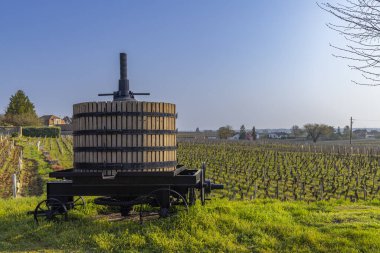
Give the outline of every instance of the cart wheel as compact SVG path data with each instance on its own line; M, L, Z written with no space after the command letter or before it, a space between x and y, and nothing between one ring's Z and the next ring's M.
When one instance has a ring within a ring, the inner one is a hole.
M206 170L206 166L204 162L202 165L201 181L200 196L201 204L204 205L205 205L206 198L205 195L205 184Z
M179 211L174 207L178 206L182 206L188 213L189 208L186 200L181 194L176 191L169 188L163 188L152 191L149 195L154 196L160 208L159 215L162 218L170 216L177 213Z
M57 199L53 198L49 198L40 202L37 206L34 211L34 219L37 224L44 218L49 221L55 219L59 216L63 217L64 220L67 221L67 209L65 205L60 201Z
M76 197L72 203L72 208L77 210L79 209L83 209L86 205L86 203L83 197L81 196L77 196L79 197Z
M204 205L205 205L206 198L205 197L205 189L203 185L200 190L200 196L201 204Z

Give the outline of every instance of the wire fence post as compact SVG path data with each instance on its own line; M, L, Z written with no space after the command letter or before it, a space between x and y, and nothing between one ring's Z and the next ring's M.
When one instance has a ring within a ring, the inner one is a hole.
M16 174L12 174L12 187L13 197L16 198L17 196L17 176Z
M18 171L21 172L23 166L22 157L22 155L19 159L18 166Z

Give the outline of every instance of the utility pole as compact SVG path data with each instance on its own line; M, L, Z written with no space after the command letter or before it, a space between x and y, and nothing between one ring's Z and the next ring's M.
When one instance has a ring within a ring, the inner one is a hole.
M352 144L352 130L353 120L351 116L350 121L350 144Z

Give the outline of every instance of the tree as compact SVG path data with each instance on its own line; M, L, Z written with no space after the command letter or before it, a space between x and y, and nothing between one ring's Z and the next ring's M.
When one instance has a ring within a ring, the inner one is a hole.
M252 131L252 136L253 140L256 140L257 139L257 135L256 131L255 126L253 126Z
M246 130L244 125L243 124L240 128L239 137L240 140L245 140L246 138Z
M199 133L200 132L199 127L197 127L195 132Z
M18 126L35 125L40 125L41 123L35 111L35 108L33 104L25 94L22 90L18 90L15 94L10 97L10 101L5 113L3 122L7 124Z
M303 126L308 135L313 141L313 142L317 142L318 138L322 136L328 137L332 135L334 132L334 128L331 126L330 126L323 124L307 124Z
M297 125L293 125L291 128L291 131L294 137L296 137L296 138L302 135L304 131Z
M350 136L350 127L347 125L346 125L343 130L343 135L346 139L347 138Z
M0 126L7 126L10 124L5 121L5 117L2 113L0 116Z
M337 134L339 137L342 136L341 130L339 126L338 126L337 130Z
M235 131L233 131L231 126L227 125L228 126L221 127L219 128L217 132L218 132L218 137L221 139L227 139L229 137L233 136L234 132Z
M360 72L366 81L364 82L351 81L357 84L375 86L380 85L380 74L379 70L380 64L380 44L378 43L380 36L380 24L379 20L380 12L380 0L346 0L342 3L337 4L323 3L318 4L319 7L336 17L342 23L336 24L328 23L326 26L344 36L348 43L345 47L333 46L332 47L338 50L339 54L333 56L349 60L353 63L349 67Z

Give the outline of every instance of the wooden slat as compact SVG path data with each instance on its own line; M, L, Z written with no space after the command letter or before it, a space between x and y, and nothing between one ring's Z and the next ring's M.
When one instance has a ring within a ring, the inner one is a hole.
M132 152L127 152L127 163L132 163Z
M123 135L122 140L122 144L124 147L127 146L127 135ZM123 152L122 157L122 159L123 163L127 163L127 152Z

